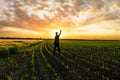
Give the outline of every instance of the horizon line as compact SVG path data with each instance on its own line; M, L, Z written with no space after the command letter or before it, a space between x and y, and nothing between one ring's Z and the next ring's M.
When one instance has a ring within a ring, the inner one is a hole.
M28 37L24 38L25 37L21 38L23 37L0 37L0 39L35 39L48 40L54 40L54 38L32 38ZM59 40L116 40L116 41L120 39L81 39L75 38L77 39L73 38L62 38Z

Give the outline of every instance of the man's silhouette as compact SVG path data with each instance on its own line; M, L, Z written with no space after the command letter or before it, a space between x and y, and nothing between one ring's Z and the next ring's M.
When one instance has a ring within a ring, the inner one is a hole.
M54 41L54 50L53 54L55 54L56 48L58 48L58 52L60 53L59 40L59 38L61 34L62 30L61 29L59 35L57 31L56 34Z

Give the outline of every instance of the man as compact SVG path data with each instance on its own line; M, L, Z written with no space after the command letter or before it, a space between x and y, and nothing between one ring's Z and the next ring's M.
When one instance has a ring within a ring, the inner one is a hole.
M59 40L59 38L61 34L62 30L61 29L59 35L57 31L56 34L54 41L54 53L53 53L54 55L57 47L58 49L59 54L60 53Z

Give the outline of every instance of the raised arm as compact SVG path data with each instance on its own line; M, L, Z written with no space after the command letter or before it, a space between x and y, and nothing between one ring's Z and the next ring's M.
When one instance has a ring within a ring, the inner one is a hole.
M62 30L60 30L59 37L61 34Z

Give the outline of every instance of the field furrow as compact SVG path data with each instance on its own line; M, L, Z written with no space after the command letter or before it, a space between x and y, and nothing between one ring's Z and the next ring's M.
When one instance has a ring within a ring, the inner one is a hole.
M54 46L53 41L51 40L45 40L41 42L37 41L30 43L29 43L21 41L12 41L19 44L22 42L22 44L25 43L24 46L13 46L14 43L12 43L12 46L14 47L9 47L0 49L0 80L119 80L120 70L120 57L119 59L120 56L119 51L120 53L119 41L107 41L109 42L103 41L89 41L65 40L61 40L60 46L61 50L60 54L57 49L55 54L53 54ZM115 43L110 43L113 42Z
M49 74L46 75L47 79L47 80L51 79L49 80L57 80L55 79L60 80L60 78L53 67L52 68L52 64L50 64L46 55L44 54L46 54L44 44L46 43L43 43L43 45L40 50L42 58L44 59L47 69L47 72L45 72ZM51 57L51 59L52 59L52 58Z
M51 51L48 50L47 45L45 45L45 50L46 56L49 58L47 58L50 64L52 64L52 65L55 69L57 73L61 76L62 76L62 79L75 79L72 75L71 71L69 67L70 66L65 65L64 62L63 62L57 58L57 57L53 55Z
M65 64L69 64L70 60L72 64L73 62L73 65L77 65L73 68L71 69L76 70L80 73L82 72L82 75L80 76L85 77L89 77L85 79L97 79L95 78L101 79L105 79L103 78L110 79L108 78L113 79L115 78L118 79L118 72L119 74L118 70L117 73L115 73L113 72L119 69L117 66L120 64L116 65L113 66L116 66L116 69L115 67L111 68L112 67L109 67L113 65L110 65L106 62L106 64L103 60L105 59L96 60L98 59L94 57L95 58L91 58L91 55L95 56L94 55L94 53L91 54L90 52L90 54L80 53L82 51L77 52L79 51L75 52L70 52L72 51L64 48L63 48L60 55L58 57L65 62L67 63ZM49 47L52 51L53 46L52 44L49 44ZM64 61L63 57L67 60L69 61Z

